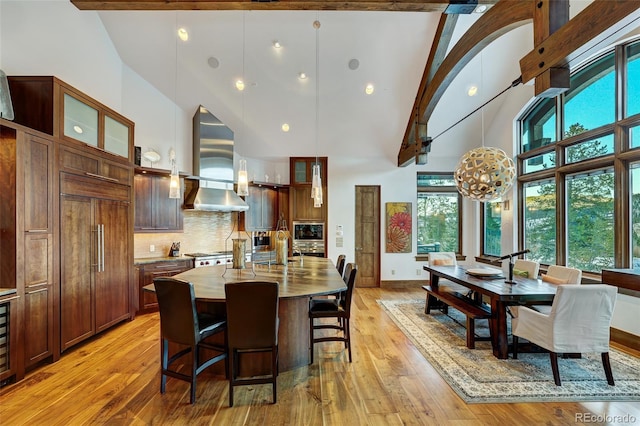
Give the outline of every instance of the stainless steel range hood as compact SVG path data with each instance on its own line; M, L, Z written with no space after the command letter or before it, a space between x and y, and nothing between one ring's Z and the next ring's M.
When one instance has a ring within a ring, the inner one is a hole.
M193 173L195 177L191 179L185 179L185 196L184 207L188 209L223 212L248 210L248 206L233 190L233 180L234 176L233 165L233 139L234 135L232 130L214 116L204 107L200 105L193 118Z
M185 179L185 195L184 208L205 211L218 211L222 212L243 211L248 210L248 205L233 190L233 184L221 182L190 179Z

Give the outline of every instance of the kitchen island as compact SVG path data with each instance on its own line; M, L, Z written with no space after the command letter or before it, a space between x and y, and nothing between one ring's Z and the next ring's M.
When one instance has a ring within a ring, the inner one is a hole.
M285 371L309 364L309 345L308 302L310 297L334 294L346 290L346 285L330 259L314 257L292 257L287 265L254 265L253 275L250 262L244 270L225 269L224 265L197 268L175 275L174 278L193 282L196 300L200 306L209 307L215 312L220 309L225 300L224 286L227 282L248 281L277 281L279 285L279 318L280 322L279 333L279 371ZM247 362L241 367L253 371L257 364L262 366L262 359ZM144 290L154 291L153 285L147 285Z

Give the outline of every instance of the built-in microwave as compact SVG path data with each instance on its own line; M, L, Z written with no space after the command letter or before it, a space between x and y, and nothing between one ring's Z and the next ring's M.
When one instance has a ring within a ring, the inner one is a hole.
M325 224L321 222L305 222L293 221L293 243L300 242L298 243L309 242L324 242L325 236Z

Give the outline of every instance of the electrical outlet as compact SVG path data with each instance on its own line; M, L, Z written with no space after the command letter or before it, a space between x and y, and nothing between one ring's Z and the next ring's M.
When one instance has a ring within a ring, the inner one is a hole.
M391 275L395 275L395 271L396 272L393 268L391 271Z
M149 246L149 251L151 252L155 252L155 244L154 246L153 244Z
M416 275L419 275L417 276L421 275L421 270L420 269L416 269Z

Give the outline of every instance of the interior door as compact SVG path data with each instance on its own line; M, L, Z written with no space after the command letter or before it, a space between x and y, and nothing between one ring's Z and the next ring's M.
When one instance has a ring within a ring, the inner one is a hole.
M358 266L358 272L356 276L356 286L361 287L380 287L380 186L355 186L355 261Z

